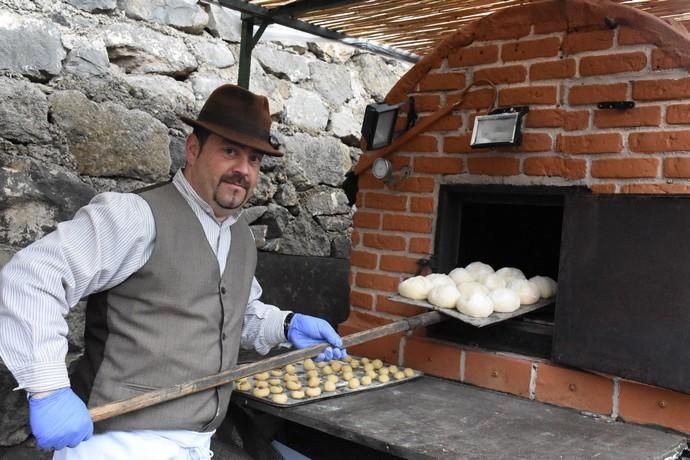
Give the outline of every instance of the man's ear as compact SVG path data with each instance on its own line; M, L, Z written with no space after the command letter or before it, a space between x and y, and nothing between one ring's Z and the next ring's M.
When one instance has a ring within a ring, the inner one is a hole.
M200 152L200 145L198 137L192 133L187 137L185 145L185 156L186 164L193 165Z

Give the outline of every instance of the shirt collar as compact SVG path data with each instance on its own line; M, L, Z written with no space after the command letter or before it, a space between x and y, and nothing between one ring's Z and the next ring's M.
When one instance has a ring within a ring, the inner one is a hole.
M183 173L183 169L179 169L173 177L173 183L177 189L191 206L199 207L205 213L221 225L231 225L235 223L242 212L242 209L234 210L226 219L221 222L218 221L210 205L200 197L187 180Z

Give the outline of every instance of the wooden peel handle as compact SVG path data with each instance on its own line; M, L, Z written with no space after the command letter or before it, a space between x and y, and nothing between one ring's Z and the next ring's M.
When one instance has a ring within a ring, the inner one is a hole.
M231 383L238 379L287 365L317 355L327 348L328 344L322 344L289 352L257 362L241 365L227 371L193 380L186 383L150 392L128 399L118 401L90 409L89 413L94 422L100 421L179 398L215 387ZM442 315L438 312L432 311L343 337L343 347L354 346L371 340L420 327L437 323L442 320Z

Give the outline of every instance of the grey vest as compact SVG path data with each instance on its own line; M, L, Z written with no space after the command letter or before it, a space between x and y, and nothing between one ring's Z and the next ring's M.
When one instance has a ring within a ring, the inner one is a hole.
M178 384L226 370L236 365L243 321L256 264L255 244L245 220L241 217L231 228L232 242L224 273L220 275L217 259L205 236L201 225L188 204L172 184L168 183L145 191L139 195L148 202L155 220L156 230L155 247L150 258L142 268L113 289L89 296L86 314L85 351L76 366L71 379L73 388L90 408ZM227 385L96 423L96 431L155 429L185 429L197 431L209 431L216 428L225 417L232 389Z

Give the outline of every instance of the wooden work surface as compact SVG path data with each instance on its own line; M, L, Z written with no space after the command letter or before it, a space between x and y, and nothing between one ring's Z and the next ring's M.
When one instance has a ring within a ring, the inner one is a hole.
M267 413L376 449L409 459L561 459L657 459L676 458L687 444L683 436L621 422L609 422L581 415L577 412L440 379L425 376L419 379L395 386L289 408L280 408L237 396L238 402Z

